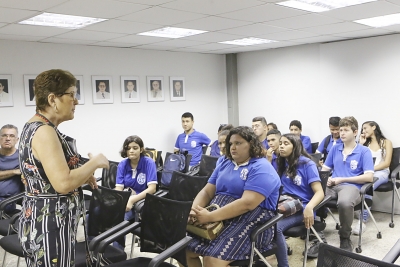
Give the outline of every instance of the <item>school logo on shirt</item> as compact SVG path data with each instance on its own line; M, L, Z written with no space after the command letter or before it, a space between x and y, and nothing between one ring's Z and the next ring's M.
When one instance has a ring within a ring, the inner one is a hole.
M143 185L146 181L146 174L142 173L140 173L137 178L137 182L141 185Z
M298 175L297 174L293 180L293 183L298 186L300 186L302 183L302 177Z
M197 143L195 142L197 141L191 141L191 147L194 148L195 148Z
M350 164L350 168L353 170L357 169L358 162L355 160L351 160Z
M245 181L247 180L248 169L246 168L242 169L242 170L240 174L240 178Z

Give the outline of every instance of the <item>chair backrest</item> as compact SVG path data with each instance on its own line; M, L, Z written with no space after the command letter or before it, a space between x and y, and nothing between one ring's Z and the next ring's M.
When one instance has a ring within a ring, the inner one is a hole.
M310 155L312 159L317 165L318 166L319 166L319 162L322 157L322 154L320 153L312 153L314 154L310 154Z
M312 153L315 153L319 145L319 142L313 142L315 143L311 143L312 151Z
M149 194L147 193L142 213L140 243L141 241L141 251L144 252L160 253L162 252L186 236L186 227L188 218L192 203L188 201L177 201L164 198ZM174 255L173 258L185 266L186 266L186 253L184 249Z
M202 176L206 176L210 177L214 170L216 166L217 160L218 162L218 157L215 157L203 154L201 160L198 175Z
M400 147L396 147L394 148L393 149L392 157L390 165L389 169L390 167L390 172L392 172L400 163Z
M207 183L209 176L193 176L177 172L173 172L169 189L169 198L174 200L181 201L193 201L194 199Z
M157 169L158 167L162 167L163 165L162 151L157 151L156 164Z
M102 174L102 186L113 189L115 188L117 171L118 166L119 162L109 161L109 169L103 169Z
M328 179L330 176L330 171L319 171L319 176L321 180L321 184L325 195L327 183Z
M202 154L206 154L208 147L209 146L202 146Z
M101 186L99 188L92 191L92 196L90 202L89 214L88 221L88 236L96 236L111 228L124 220L125 211L128 200L131 194L129 191L119 191Z
M346 266L369 267L390 267L399 266L394 264L385 262L367 257L360 254L355 253L351 252L323 243L321 243L319 249L317 267L333 267Z

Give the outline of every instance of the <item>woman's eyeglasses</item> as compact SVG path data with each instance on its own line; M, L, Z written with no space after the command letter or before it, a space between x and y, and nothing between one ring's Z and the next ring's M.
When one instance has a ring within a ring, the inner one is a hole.
M66 92L58 95L60 96L60 97L64 95L71 95L69 96L73 99L76 99L76 92L72 92L74 91L70 92Z

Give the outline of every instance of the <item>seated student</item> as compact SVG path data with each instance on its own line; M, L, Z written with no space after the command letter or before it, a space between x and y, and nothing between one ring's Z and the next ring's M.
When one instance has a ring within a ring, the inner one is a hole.
M293 134L284 134L280 139L280 143L279 147L280 155L278 159L278 173L280 176L283 187L282 194L294 196L298 197L303 202L303 210L296 213L281 220L277 224L277 238L276 236L277 251L276 255L278 263L278 267L288 267L287 246L283 232L292 227L304 224L306 228L310 228L314 223L314 207L320 203L324 197L324 193L321 184L317 167L303 147L302 143L298 136Z
M381 185L388 182L390 172L389 168L391 161L393 151L393 147L392 142L385 137L382 132L379 126L376 122L372 121L368 121L363 123L362 128L362 132L359 140L359 144L363 145L369 148L372 154L372 157L375 158L374 169L374 177L377 177L379 180L374 183L373 188L374 190ZM365 208L363 216L363 223L367 222L369 218L369 213ZM353 234L359 234L359 224L357 224L357 229L353 229ZM364 232L367 226L363 225L363 230ZM366 198L372 198L372 196L366 195Z
M320 153L323 154L323 160L326 159L327 155L332 147L337 144L343 143L341 142L339 131L339 122L341 118L339 117L330 117L329 120L329 126L330 132L331 134L323 139L319 144L318 149L317 147L316 153Z
M156 193L157 178L155 162L150 158L144 155L144 145L142 139L135 135L126 138L120 151L121 157L126 158L120 162L118 166L116 180L116 185L115 189L120 191L124 190L131 190L132 194L127 204L126 209L125 220L131 221L135 219L135 213L133 207L136 202L142 199L144 199L147 193L152 194Z
M360 189L364 183L373 182L373 177L374 169L371 151L366 147L356 143L356 138L358 130L358 121L353 117L346 117L341 119L339 123L340 131L340 137L343 143L333 146L327 157L321 171L328 171L333 170L332 176L328 179L326 191L326 195L330 195L333 199L337 199L337 205L339 214L340 228L339 232L340 240L340 248L345 250L352 251L353 247L350 237L352 230L352 225L354 214L354 207L361 202Z
M312 147L310 138L307 136L301 135L302 130L302 126L301 122L297 120L293 120L292 122L291 120L289 127L290 133L294 134L299 136L303 144L305 150L310 154L312 153Z
M272 165L275 169L277 171L278 171L277 158L278 160L279 152L279 147L281 135L281 132L275 129L273 129L269 131L268 130L267 137L269 148L267 151L267 158L268 160Z
M276 124L271 122L272 123L268 123L267 126L268 131L272 130L273 129L278 130L278 128Z
M228 126L224 127L222 131L219 133L218 138L218 144L220 151L221 156L218 159L216 165L217 165L221 162L226 158L226 149L225 151L226 138L228 135L230 131L230 130L234 128L230 123Z
M230 124L220 124L220 125L218 129L218 140L214 141L210 146L210 156L219 157L222 155L224 155L220 152L219 143L219 135L222 130L229 130L233 128L234 127Z
M226 158L216 167L207 184L198 194L193 203L189 219L189 223L203 224L211 222L224 221L224 227L218 237L212 241L203 239L194 235L187 248L187 262L189 267L200 266L226 267L231 261L249 259L251 245L249 233L256 227L264 223L274 216L279 193L280 181L279 177L269 162L265 159L264 150L256 135L249 127L240 126L232 129L226 138ZM260 235L255 247L262 252L269 249L274 230L270 228ZM203 208L213 203L218 204L221 208L210 212ZM203 256L203 261L200 260L199 256Z
M268 131L267 126L267 122L265 118L260 116L258 117L253 118L252 123L252 128L254 132L265 149L269 149L268 144L266 137L267 131Z

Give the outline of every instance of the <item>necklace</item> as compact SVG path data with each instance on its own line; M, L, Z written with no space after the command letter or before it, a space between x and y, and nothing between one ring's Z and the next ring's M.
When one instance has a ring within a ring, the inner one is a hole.
M34 115L42 119L48 124L54 127L55 127L53 123L43 115L39 113L37 113Z

